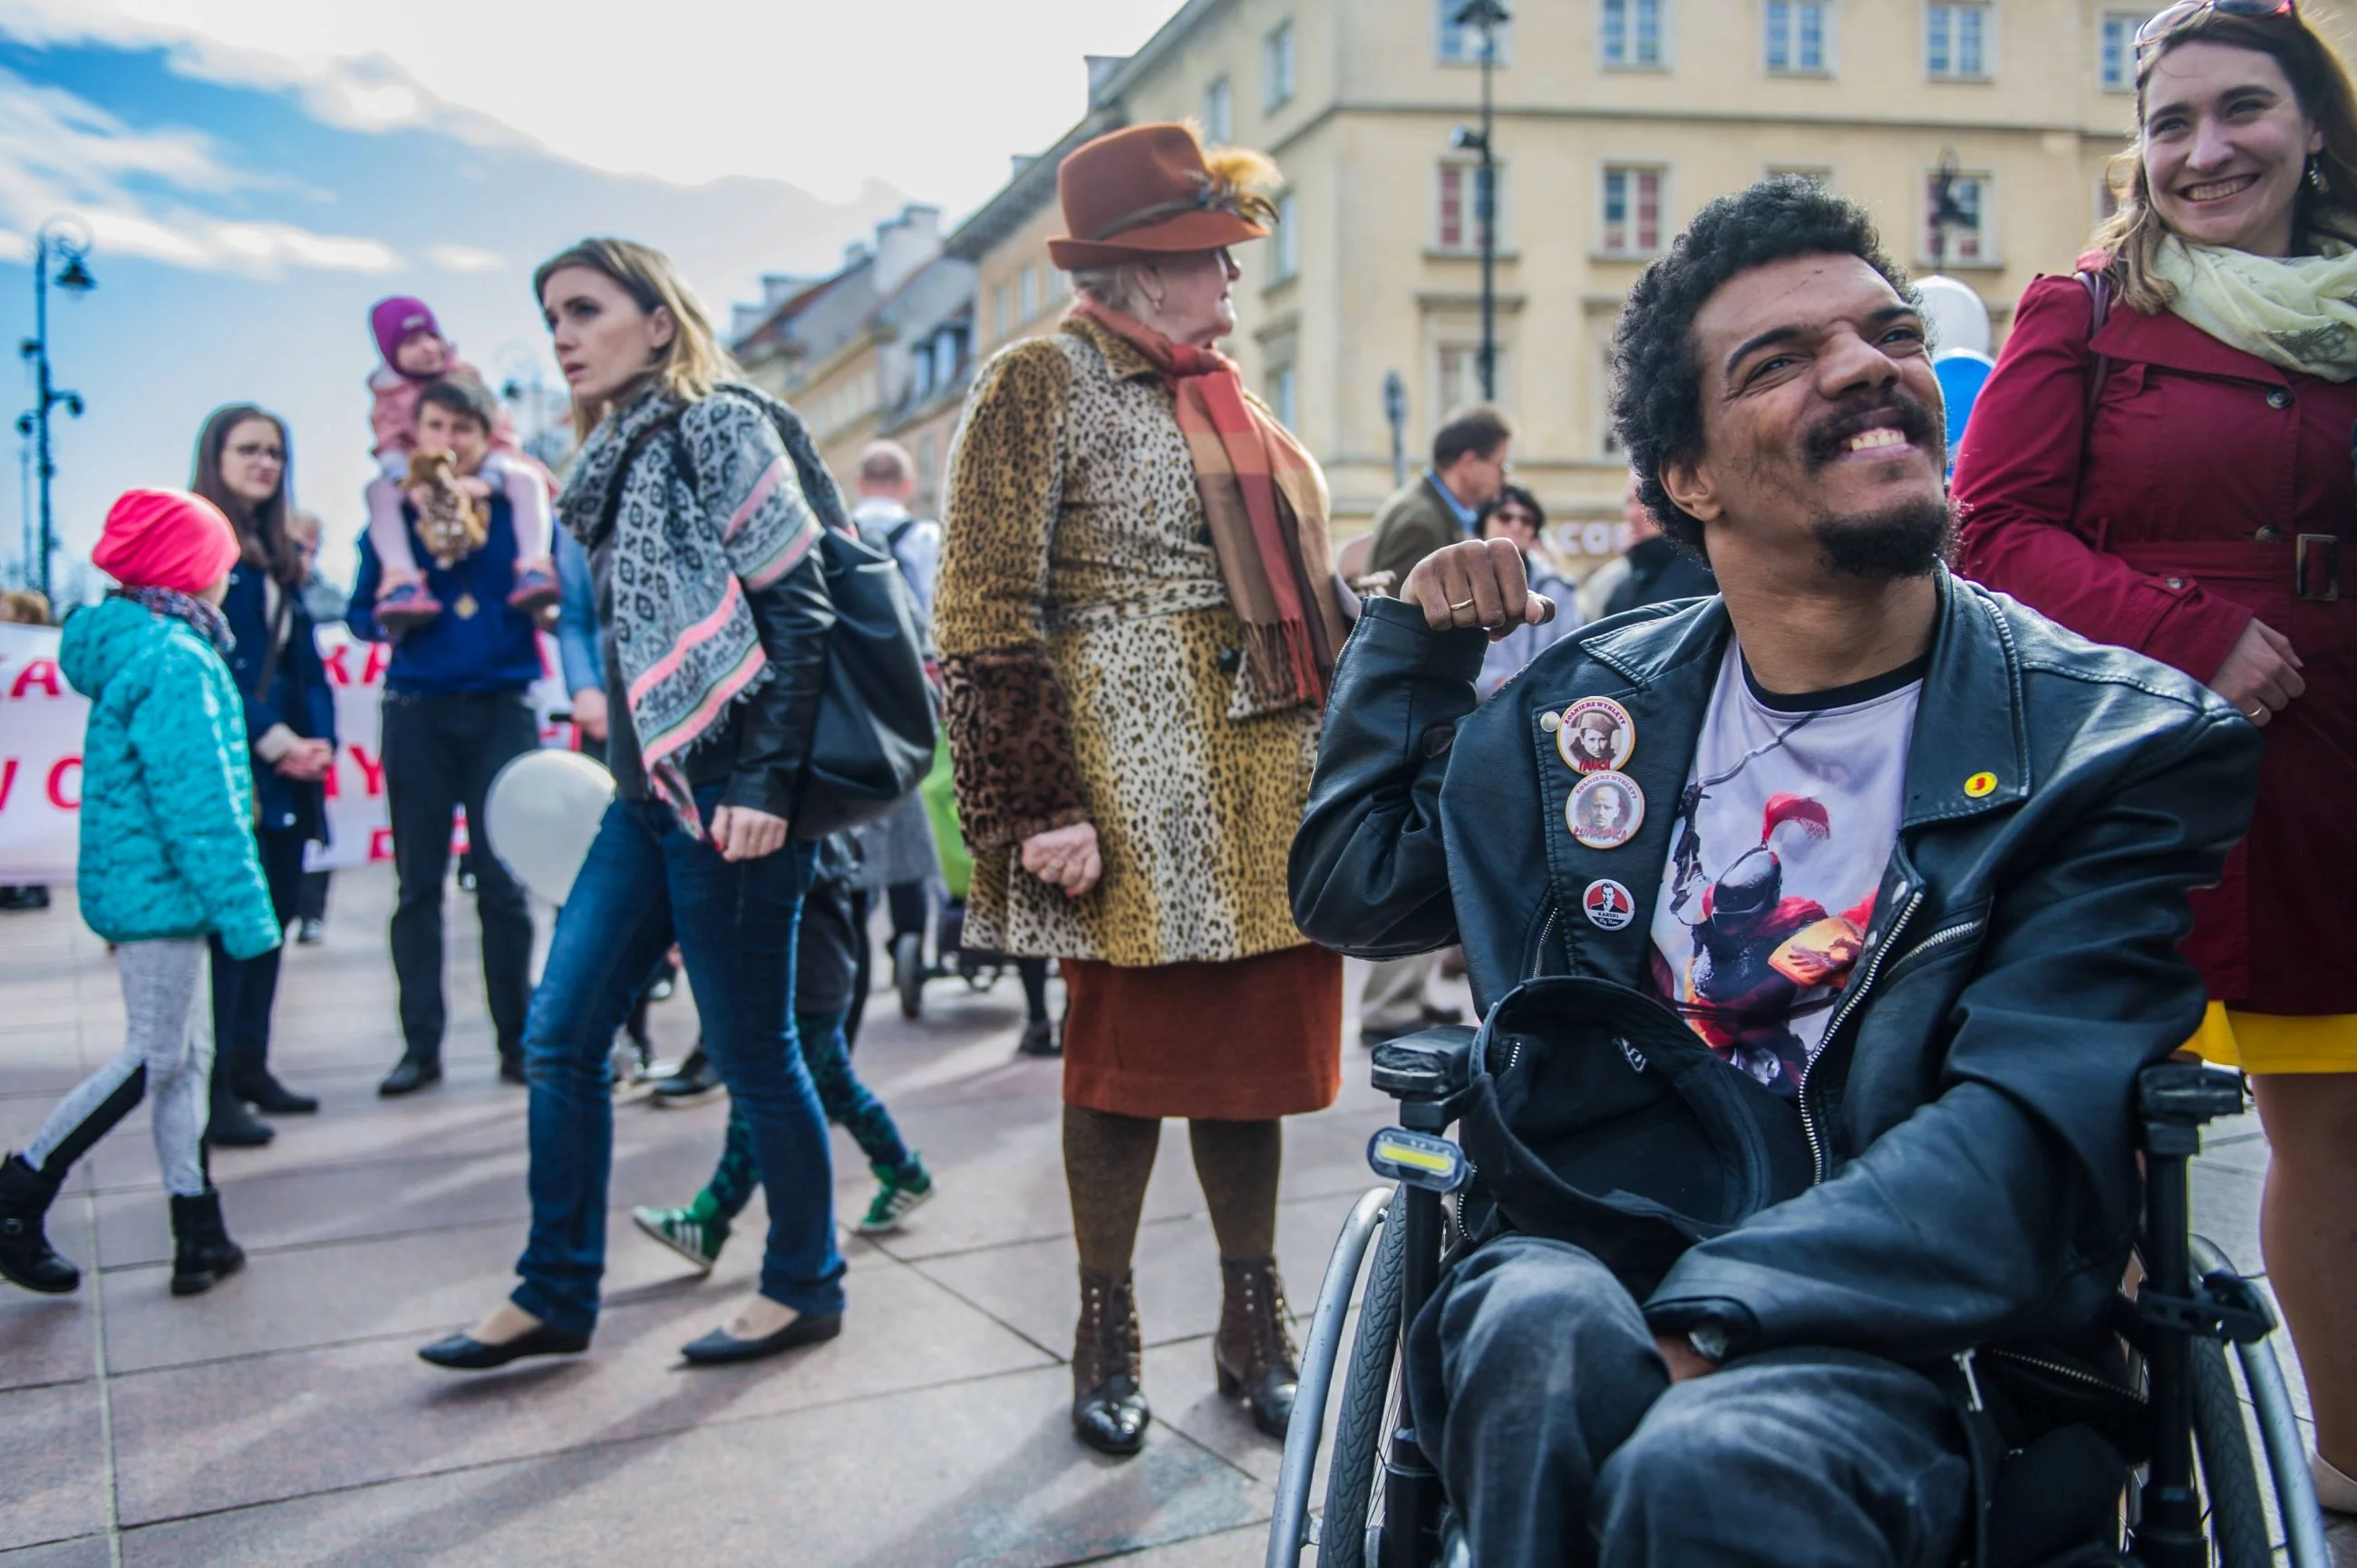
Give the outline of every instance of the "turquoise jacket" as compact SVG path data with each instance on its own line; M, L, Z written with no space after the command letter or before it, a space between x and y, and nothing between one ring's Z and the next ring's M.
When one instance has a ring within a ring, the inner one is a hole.
M253 829L254 800L241 699L223 660L195 628L127 600L112 598L71 615L63 629L59 661L70 682L91 703L83 747L78 893L83 918L99 936L116 942L219 935L232 958L251 958L276 948L282 937L260 865Z

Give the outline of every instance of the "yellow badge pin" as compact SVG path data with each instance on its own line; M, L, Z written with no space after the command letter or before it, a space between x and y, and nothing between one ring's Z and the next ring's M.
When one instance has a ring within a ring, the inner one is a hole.
M1984 770L1973 774L1964 781L1964 791L1968 798L1978 800L1987 797L1997 789L1998 779L1993 772Z

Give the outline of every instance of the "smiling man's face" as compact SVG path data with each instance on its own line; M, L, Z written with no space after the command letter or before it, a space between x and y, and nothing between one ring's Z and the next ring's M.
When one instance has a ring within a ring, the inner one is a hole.
M1711 295L1695 318L1692 337L1701 373L1704 449L1688 461L1668 465L1663 477L1674 500L1705 523L1713 564L1722 569L1744 558L1784 573L1815 571L1874 580L1922 575L1943 553L1950 527L1945 494L1943 406L1920 316L1871 265L1853 254L1790 257L1738 274Z

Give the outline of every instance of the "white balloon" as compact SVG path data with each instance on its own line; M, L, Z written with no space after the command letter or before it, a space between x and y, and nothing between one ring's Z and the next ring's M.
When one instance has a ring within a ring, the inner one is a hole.
M501 768L489 790L482 837L501 864L532 892L555 905L565 902L616 789L611 773L594 759L573 751L541 749L522 755Z
M1992 338L1990 317L1986 306L1969 285L1950 276L1936 274L1916 280L1936 350L1968 349L1986 354L1989 349Z

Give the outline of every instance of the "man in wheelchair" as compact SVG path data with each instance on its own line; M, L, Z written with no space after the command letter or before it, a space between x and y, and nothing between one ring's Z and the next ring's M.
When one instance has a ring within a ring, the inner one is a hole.
M1332 948L1385 958L1461 941L1484 1009L1534 976L1585 975L1660 999L1803 1142L1798 1190L1686 1250L1643 1290L1566 1240L1507 1227L1458 1260L1405 1339L1411 1420L1480 1564L1942 1564L1957 1550L1973 1481L1942 1372L1966 1352L2092 1338L2127 1262L2140 1199L2131 1109L2137 1076L2196 1032L2205 997L2176 945L2190 927L2187 890L2214 881L2250 813L2260 746L2244 717L2201 685L2130 651L2088 644L2013 602L1950 575L1942 404L1920 312L1862 209L1786 178L1712 203L1631 292L1617 338L1614 418L1650 510L1674 542L1714 568L1722 594L1610 618L1555 645L1478 710L1473 691L1486 639L1545 614L1512 549L1467 541L1420 564L1396 600L1371 600L1341 658L1290 884L1301 929ZM1610 731L1609 757L1569 739Z

